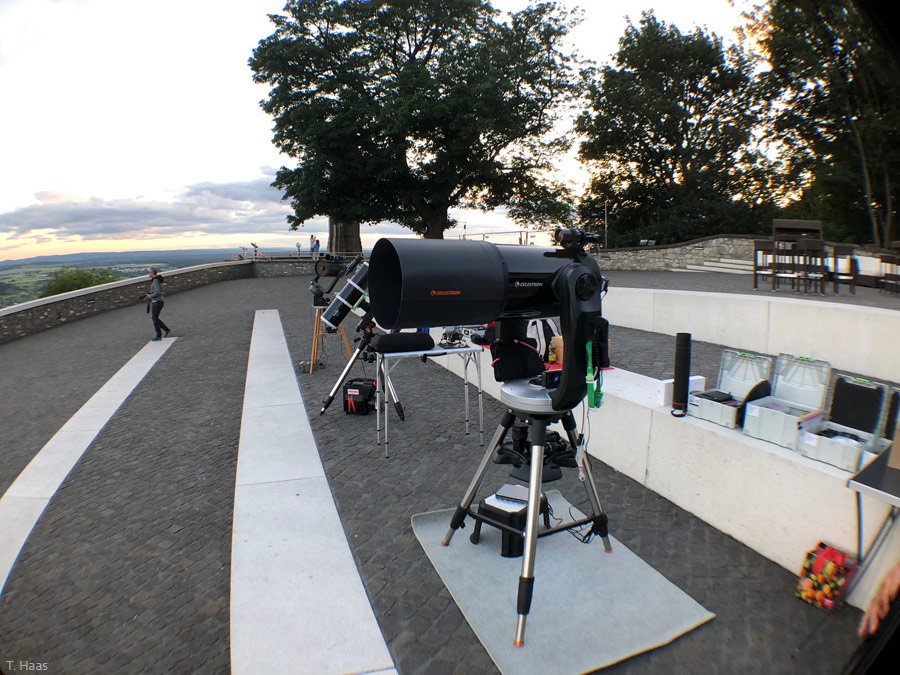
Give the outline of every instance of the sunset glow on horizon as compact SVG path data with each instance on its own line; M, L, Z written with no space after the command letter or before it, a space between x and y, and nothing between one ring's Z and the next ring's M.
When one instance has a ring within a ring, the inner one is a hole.
M267 15L282 13L285 0L252 0L224 5L213 0L159 0L154 3L124 3L119 0L4 0L0 5L0 88L6 101L0 111L0 261L74 253L202 248L239 250L256 242L261 249L307 247L310 233L326 244L328 219L319 216L293 232L285 221L291 210L271 184L279 167L295 164L272 145L272 120L258 106L269 90L254 83L247 62L258 42L275 30ZM629 19L638 22L642 11L652 8L659 18L687 30L699 24L721 36L736 25L739 12L726 0L684 3L679 0L630 0L617 4L561 0L560 5L583 8L584 22L573 32L572 41L582 56L603 63L614 53ZM447 231L446 238L522 229L499 211L454 210L461 227ZM381 236L413 236L395 223L360 227L365 249ZM528 6L526 0L492 0L496 10L514 11ZM571 163L560 170L574 184L580 168Z

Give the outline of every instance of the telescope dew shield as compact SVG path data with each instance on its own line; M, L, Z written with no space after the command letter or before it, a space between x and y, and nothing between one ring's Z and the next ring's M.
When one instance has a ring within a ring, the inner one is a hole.
M328 307L322 315L321 320L325 325L323 329L327 332L336 332L340 324L349 313L363 298L366 292L369 264L364 262Z
M377 323L386 329L480 324L498 320L550 317L560 314L560 304L553 288L553 279L560 269L571 264L571 258L559 255L558 249L548 248L496 245L488 242L409 239L379 239L370 256L371 274L369 288L372 311Z
M369 284L371 310L378 324L386 329L478 324L490 322L498 316L505 300L505 265L495 246L484 242L382 238L376 243L370 256L371 276Z

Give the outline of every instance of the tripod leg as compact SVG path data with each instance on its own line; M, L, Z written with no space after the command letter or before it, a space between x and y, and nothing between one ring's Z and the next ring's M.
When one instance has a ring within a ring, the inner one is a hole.
M534 579L533 575L536 550L542 478L543 458L547 421L541 418L532 419L532 440L531 467L522 570L519 579L517 602L518 616L514 646L524 646L524 638L526 618L530 610L533 593Z
M328 396L323 402L320 414L324 414L327 409L333 401L338 391L346 379L350 371L353 367L357 359L359 358L366 346L362 341L359 346L348 362Z
M596 508L591 532L600 536L603 542L605 552L611 552L612 548L609 540L608 531L608 518L600 506L599 499L593 479L589 457L585 453L584 462L584 470L586 477L585 485L592 502L596 504Z
M487 450L483 456L481 462L460 503L452 516L450 526L442 542L442 546L448 546L456 530L460 528L473 499L478 490L486 472L492 455L502 443L509 429L515 420L515 415L508 409L503 415L496 431Z
M322 308L316 308L314 326L314 330L310 363L310 368L309 373L313 375L314 367L317 362L319 345L322 337L322 333L320 324L322 313Z
M608 535L608 519L601 506L591 470L590 460L585 449L581 465L584 472L583 482L592 508L592 534L596 534L601 537L606 552L611 552L611 546ZM573 415L570 410L561 420L572 448L578 448L578 439L576 433L577 426Z
M342 323L339 327L342 338L346 349L349 357L353 354L347 337Z

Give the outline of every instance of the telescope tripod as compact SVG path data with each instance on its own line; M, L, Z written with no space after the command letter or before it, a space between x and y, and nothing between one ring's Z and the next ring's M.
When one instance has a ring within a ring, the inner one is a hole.
M312 374L317 363L318 355L320 344L326 334L321 327L321 319L326 307L318 305L315 309L314 332L312 343L312 349L309 374ZM352 354L349 342L342 323L339 328L348 356Z
M537 538L591 523L590 533L601 536L606 553L612 551L608 535L608 519L601 507L587 454L576 433L576 424L571 410L553 411L546 388L528 385L527 381L511 381L501 387L501 402L511 406L504 414L474 476L453 515L442 545L448 546L456 530L463 526L466 515L470 516L479 524L483 521L496 526L501 526L472 510L472 503L480 487L493 456L498 450L517 418L531 427L531 453L528 499L524 534L524 550L517 599L518 617L514 643L517 647L524 645L525 622L530 609L533 593ZM577 460L580 473L591 507L590 516L552 528L546 528L538 533L538 524L541 511L541 491L547 426L561 420L572 449L577 449Z
M334 400L357 360L361 358L365 361L375 356L371 349L370 342L373 336L375 324L372 320L371 314L367 313L357 328L357 331L362 331L362 336L357 339L358 345L356 349L351 355L349 360L329 394L327 398L323 400L320 415L324 413ZM388 390L385 395L389 393L393 401L396 412L401 420L405 420L405 415L398 396L391 380L382 371L381 382L385 383ZM342 324L340 328L343 334ZM349 354L349 345L347 345Z

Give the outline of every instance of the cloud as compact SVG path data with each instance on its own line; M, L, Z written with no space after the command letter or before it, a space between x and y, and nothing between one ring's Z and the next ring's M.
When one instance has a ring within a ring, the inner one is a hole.
M207 195L235 201L243 201L261 204L282 205L281 192L271 187L270 183L274 180L274 175L250 181L228 183L226 184L219 183L205 182L190 186L185 193L187 198L192 198Z
M291 211L289 205L281 201L281 193L270 186L273 177L266 176L253 180L228 183L199 183L188 187L169 201L134 198L112 200L97 198L78 200L63 193L46 191L34 194L41 203L0 214L0 233L11 239L34 237L52 232L56 238L102 239L143 239L192 233L219 234L288 232L286 217Z
M219 245L239 239L255 240L299 237L303 242L309 233L328 237L327 217L318 217L310 221L298 232L291 232L285 218L292 212L290 206L281 200L282 192L271 187L275 169L268 169L266 175L250 180L223 183L203 182L190 185L176 194L160 198L140 196L120 199L80 198L62 192L46 191L34 194L39 203L0 214L0 257L10 256L17 250L41 253L40 249L93 246L90 242L107 241L121 242L122 249L140 247L151 248L165 242L167 247L177 247L179 241L205 241L204 246ZM507 218L503 209L490 213L454 208L451 213L459 225L445 233L446 238L455 238L465 233L474 238L485 236L496 243L511 243L517 237L511 232L521 229ZM378 237L413 237L411 230L391 222L363 226L360 231L364 246L371 246Z
M43 203L58 203L70 201L79 201L77 197L66 192L60 191L45 190L34 193L34 198Z

